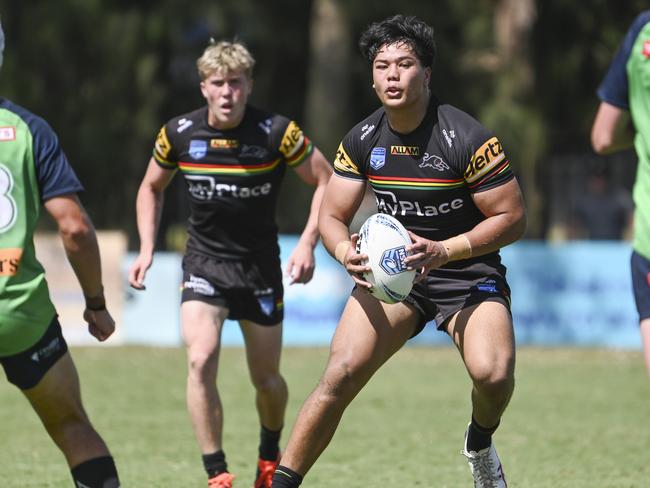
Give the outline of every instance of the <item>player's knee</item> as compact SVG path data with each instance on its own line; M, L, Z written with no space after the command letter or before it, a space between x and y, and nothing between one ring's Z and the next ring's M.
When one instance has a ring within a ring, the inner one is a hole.
M200 351L193 351L188 353L188 366L189 364L188 373L190 378L200 380L211 380L216 376L217 366L216 356L213 354L207 353Z
M258 376L253 377L253 384L257 391L262 394L272 394L281 391L286 390L286 384L284 378L278 373L274 374L269 374Z
M43 419L44 424L50 435L57 444L62 447L71 442L75 442L80 439L84 439L95 432L87 417L83 411L70 410L57 416Z
M330 364L319 384L319 397L321 401L328 402L334 402L353 398L360 389L360 383L358 380L358 372L349 362L341 361L334 364Z
M514 376L506 370L500 370L496 371L492 370L490 371L486 371L482 374L474 377L474 384L477 390L483 394L483 395L495 398L509 398L514 388Z

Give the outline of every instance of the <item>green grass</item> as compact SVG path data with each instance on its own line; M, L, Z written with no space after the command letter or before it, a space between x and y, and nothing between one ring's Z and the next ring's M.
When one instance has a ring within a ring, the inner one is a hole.
M511 487L644 487L650 485L650 382L646 379L640 352L522 349L518 355L516 391L495 438ZM386 364L348 409L332 443L309 474L303 486L361 488L372 487L472 487L467 466L459 452L470 411L468 379L457 353L449 348L405 348ZM185 408L184 394L185 364L183 349L117 348L73 348L72 353L81 375L84 402L96 427L109 444L116 459L123 485L130 488L206 487L205 478ZM6 382L0 382L0 487L69 487L73 485L62 457L46 435L24 397ZM222 350L219 381L225 410L224 442L231 470L238 475L235 487L251 487L256 456L258 427L242 349ZM292 393L286 423L290 427L301 404L320 376L327 356L327 349L286 349L282 367Z

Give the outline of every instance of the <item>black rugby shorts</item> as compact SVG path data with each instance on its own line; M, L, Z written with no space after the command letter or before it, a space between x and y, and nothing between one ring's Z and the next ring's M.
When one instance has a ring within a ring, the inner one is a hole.
M415 331L414 336L420 333L427 323L434 320L438 329L443 331L447 320L462 309L487 301L495 301L501 303L510 311L510 289L505 278L506 268L499 263L490 263L466 260L457 262L449 263L442 268L432 270L424 280L415 284L412 291L405 300L419 311L421 316L421 321Z
M197 300L213 305L224 306L229 309L228 318L234 320L248 320L261 325L275 325L281 323L284 317L282 271L278 254L271 254L238 261L224 260L189 251L183 258L183 276L181 302Z
M43 336L31 347L26 350L12 356L0 357L0 361L9 382L24 390L31 388L37 385L43 377L51 368L69 349L63 336L60 324L55 315Z
M650 318L650 261L635 251L633 251L631 258L631 266L632 280L634 296L640 320Z

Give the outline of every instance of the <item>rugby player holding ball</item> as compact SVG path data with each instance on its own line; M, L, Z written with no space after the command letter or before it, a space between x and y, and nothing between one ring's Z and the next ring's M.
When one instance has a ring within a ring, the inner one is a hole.
M436 99L429 90L435 51L432 28L417 18L398 15L371 25L360 38L360 49L372 65L373 87L383 106L350 130L341 143L335 159L335 174L328 184L319 216L319 227L325 248L346 268L356 285L344 309L332 341L327 367L314 391L304 403L273 479L273 488L296 487L330 442L345 409L379 367L430 321L454 340L472 381L472 410L463 450L469 462L476 487L506 487L506 479L491 438L514 391L515 349L509 290L498 249L519 239L525 231L526 219L521 192L499 140L471 116ZM370 268L365 263L366 256L355 253L357 235L350 236L348 227L359 206L368 183L374 192L378 211L396 217L409 231L412 240L405 263L419 272L413 289L404 301L388 305L367 292L371 285L359 277ZM345 486L345 480L332 480L332 486ZM428 411L425 407L420 422L426 422ZM436 486L431 480L423 481L428 486Z

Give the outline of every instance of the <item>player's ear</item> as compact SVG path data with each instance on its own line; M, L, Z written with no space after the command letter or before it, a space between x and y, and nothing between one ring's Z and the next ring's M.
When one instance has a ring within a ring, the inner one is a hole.
M205 81L201 81L200 84L200 89L203 96L203 97L207 99L208 97L207 91L206 89L206 85Z
M250 95L252 92L254 84L254 82L253 78L248 78L248 88L247 95Z
M425 85L427 87L431 86L430 85L432 71L431 67L426 67L425 69L424 67Z

